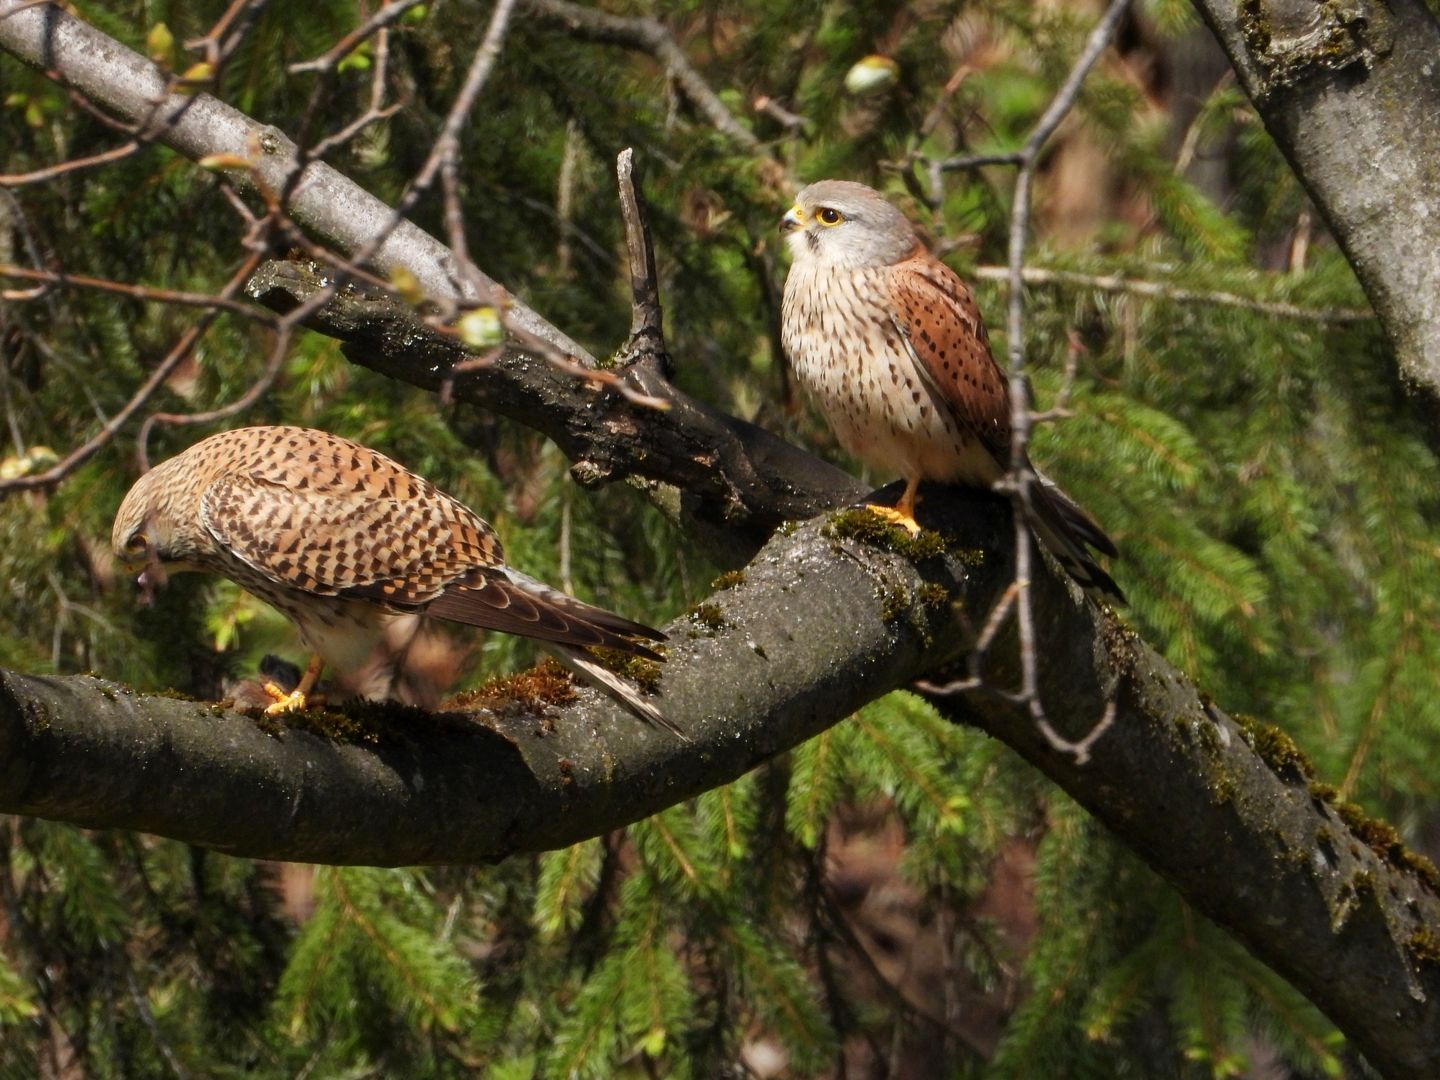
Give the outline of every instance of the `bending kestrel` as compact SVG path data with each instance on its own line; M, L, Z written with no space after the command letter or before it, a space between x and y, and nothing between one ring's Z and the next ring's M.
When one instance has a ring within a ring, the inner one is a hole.
M116 517L111 544L122 561L146 567L139 580L143 588L161 583L165 571L199 570L221 574L281 611L295 623L313 654L301 683L290 696L275 690L272 712L301 707L325 663L343 673L364 665L394 621L423 614L535 639L575 674L599 688L634 715L679 733L678 729L632 687L583 652L597 645L655 661L662 657L632 638L663 640L663 633L567 596L505 565L501 544L489 525L466 507L384 455L325 432L292 427L251 427L212 435L146 473L127 494Z
M907 485L897 506L871 508L915 533L914 504L921 479L989 487L1006 475L1010 459L1011 409L1008 382L992 355L985 326L970 290L950 268L927 252L904 215L870 187L849 181L825 180L804 188L780 223L794 257L783 293L782 340L797 379L828 419L842 446L872 467L903 476ZM1119 553L1101 528L1054 484L1039 473L1030 488L1033 531L1081 587L1124 601L1118 586L1087 552L1087 545L1111 557Z

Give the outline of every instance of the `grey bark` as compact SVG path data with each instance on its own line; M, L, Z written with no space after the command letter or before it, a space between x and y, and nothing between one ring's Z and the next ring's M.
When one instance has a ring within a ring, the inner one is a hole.
M1433 403L1440 399L1440 59L1440 24L1421 0L1358 0L1354 3L1321 4L1306 0L1195 0L1195 5L1227 53L1247 93L1355 269L1394 346L1403 375Z
M669 625L668 658L656 703L686 731L689 743L638 721L590 689L538 716L521 705L492 712L436 712L377 706L363 710L364 729L344 739L281 729L212 704L144 695L88 677L50 678L6 673L0 681L0 809L88 825L150 831L246 856L337 863L394 865L491 862L513 853L561 847L626 824L729 780L838 721L866 702L957 656L964 638L945 605L925 604L921 588L928 580L984 603L1005 585L1006 559L930 559L918 568L898 555L833 535L818 520L770 543L748 567L744 583L711 596L704 620L684 616ZM985 499L995 525L1004 526L1004 508Z
M250 161L250 170L226 170L242 185L258 183L273 193L291 189L287 209L294 219L347 255L362 251L391 223L392 209L323 162L307 162L297 181L294 174L301 169L296 144L277 128L260 123L207 94L169 93L169 80L151 61L55 6L26 0L0 0L0 48L44 71L137 128L137 137L164 145L195 161L224 153ZM439 298L487 299L470 290L447 246L408 221L399 221L368 262L383 273L400 266L410 271L427 294ZM563 352L583 357L584 353L570 338L517 299L509 307L508 318L520 329L539 337ZM498 288L492 280L477 271L473 279L486 291Z

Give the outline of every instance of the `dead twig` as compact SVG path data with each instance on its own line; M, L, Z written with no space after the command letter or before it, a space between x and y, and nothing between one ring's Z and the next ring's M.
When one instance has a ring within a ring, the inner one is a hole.
M1025 265L1021 271L1021 280L1028 285L1067 285L1107 292L1124 293L1177 303L1210 305L1236 308L1280 318L1290 318L1337 324L1371 321L1376 317L1373 311L1360 308L1311 308L1287 302L1261 300L1223 291L1189 289L1164 282L1113 275L1097 275ZM1010 283L1009 267L981 266L974 271L974 276L981 280Z
M73 450L54 466L41 473L0 481L0 496L14 491L48 489L61 482L111 441L171 376L220 314L219 307L211 307L203 313L195 325L187 329L128 402L85 443ZM262 260L258 253L252 253L241 265L218 294L222 298L229 298L240 292Z

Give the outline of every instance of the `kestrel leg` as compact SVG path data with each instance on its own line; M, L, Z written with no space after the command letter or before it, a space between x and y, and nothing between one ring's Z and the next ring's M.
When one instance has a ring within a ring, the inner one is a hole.
M917 491L920 477L909 477L900 499L893 508L874 504L866 504L867 509L888 522L902 527L913 537L920 533L921 528L916 519L914 512L918 499Z
M312 654L305 670L293 691L286 693L279 686L272 682L266 682L263 687L266 693L275 698L275 702L265 709L265 714L271 716L282 714L286 712L303 710L307 704L307 699L324 666L320 654Z

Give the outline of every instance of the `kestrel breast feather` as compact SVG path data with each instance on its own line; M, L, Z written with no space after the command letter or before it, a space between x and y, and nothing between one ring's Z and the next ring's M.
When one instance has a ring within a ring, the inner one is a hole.
M782 312L782 341L797 380L820 409L847 450L877 470L899 474L907 484L897 507L871 507L915 532L915 495L922 479L989 487L1007 473L1010 459L1011 411L1008 382L994 359L979 308L964 281L927 251L905 216L874 189L849 181L825 180L804 187L780 223L794 258L786 280ZM1114 545L1088 514L1038 471L1031 486L1031 528L1064 568L1085 588L1119 601L1124 599L1113 579L1095 562L1086 546L1116 556Z
M378 452L325 432L293 427L251 427L212 435L146 473L130 490L117 514L111 543L123 561L146 565L142 585L167 571L200 570L222 574L280 610L295 623L315 654L296 693L276 702L276 709L300 707L324 663L346 672L368 656L393 620L419 613L536 639L571 671L594 684L635 715L674 730L674 726L633 687L601 666L585 649L602 646L649 659L661 658L641 640L663 640L658 631L575 599L506 566L500 542L488 524L462 504Z

